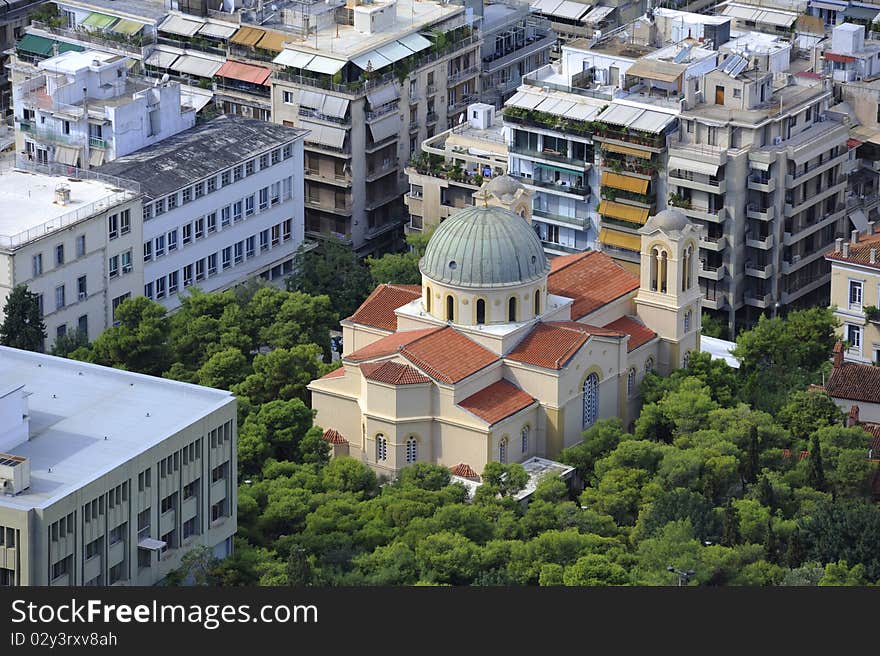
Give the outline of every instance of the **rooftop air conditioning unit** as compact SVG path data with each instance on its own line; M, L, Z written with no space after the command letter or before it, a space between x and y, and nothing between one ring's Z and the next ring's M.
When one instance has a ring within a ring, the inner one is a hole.
M30 461L26 458L4 453L0 453L0 493L7 495L14 495L19 493L30 487Z

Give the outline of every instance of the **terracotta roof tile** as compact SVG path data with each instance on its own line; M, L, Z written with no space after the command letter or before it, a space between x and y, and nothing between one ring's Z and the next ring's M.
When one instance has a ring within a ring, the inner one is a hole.
M860 234L856 244L849 243L848 248L849 255L845 258L842 251L838 252L832 250L825 254L826 260L848 263L852 263L877 269L880 269L880 257L875 258L875 263L870 263L870 252L872 248L880 251L880 233L868 235Z
M450 384L458 382L498 360L497 355L449 327L445 327L438 329L433 329L417 339L408 341L399 351L404 357L433 379Z
M548 278L548 289L550 293L574 299L570 315L574 319L579 319L601 307L639 288L639 280L637 276L627 271L606 254L598 251L586 251L576 254L553 258L551 262L551 271Z
M634 318L628 316L624 316L610 323L606 324L605 328L616 330L629 335L628 349L629 353L655 338L658 335L652 330Z
M839 366L834 368L830 377L825 386L827 393L834 398L874 403L880 403L880 367L856 363L844 362Z
M332 444L348 444L348 440L337 431L334 429L326 429L323 434L322 439Z
M347 355L344 359L356 362L368 360L387 356L398 352L402 350L403 346L413 341L430 334L445 329L440 327L422 329L418 330L397 332L382 338L371 344Z
M381 284L377 287L348 320L357 323L391 331L397 330L397 318L395 314L395 310L422 296L421 286L415 285Z
M365 378L377 382L381 382L396 385L404 385L429 383L430 379L419 372L411 366L391 361L373 363L365 363L360 366L360 369Z
M593 334L614 337L623 337L623 333L611 329L598 327L571 321L540 323L511 351L504 357L515 361L551 369L562 369Z
M468 411L492 425L526 408L535 402L534 398L505 379L501 379L458 403L459 406Z
M457 476L471 480L480 481L480 476L468 465L464 463L461 463L449 468L451 474Z
M330 379L334 378L343 377L346 373L344 367L339 367L321 377L320 379Z

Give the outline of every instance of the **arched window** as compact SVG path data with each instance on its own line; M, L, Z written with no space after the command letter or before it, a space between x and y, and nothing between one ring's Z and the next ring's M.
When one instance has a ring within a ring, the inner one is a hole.
M686 368L688 367L689 363L690 352L686 352L683 357L683 367Z
M650 357L646 360L645 365L645 372L648 373L653 371L654 367L654 361L653 357Z
M636 381L636 368L630 368L628 373L627 380L627 396L633 396L635 391Z
M540 314L541 311L540 306L540 300L541 302L540 294L541 294L540 290L535 291L534 304L534 312L536 316Z
M476 324L486 324L486 314L485 310L486 306L486 303L484 299L478 299L476 303Z
M508 304L508 319L511 323L517 321L517 301L516 297L510 297Z
M416 438L411 436L407 439L406 446L406 463L410 464L416 462L417 458L417 442Z
M432 296L430 287L426 287L426 291L425 306L427 312L430 314L432 305Z
M660 293L666 293L668 288L667 285L667 255L666 251L660 251L659 256L659 261L658 266L659 270L659 274Z
M530 431L530 426L527 425L522 428L521 435L521 450L523 454L528 453L528 447Z
M659 251L657 248L653 248L651 253L650 260L650 285L652 291L658 291L658 273Z
M454 321L454 309L455 303L453 295L447 295L446 300L446 321Z
M376 461L383 461L387 460L387 440L383 434L377 434L376 439Z
M503 437L499 444L499 462L503 463L507 463L507 445L508 441L507 437Z
M691 329L692 311L688 310L684 316L684 331L688 333Z
M598 409L599 379L597 374L593 373L586 377L583 386L583 430L593 425L598 417Z

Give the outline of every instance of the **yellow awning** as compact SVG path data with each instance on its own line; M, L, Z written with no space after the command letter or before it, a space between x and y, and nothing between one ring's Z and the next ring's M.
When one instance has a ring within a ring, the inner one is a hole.
M636 252L640 252L641 246L641 240L639 236L620 232L607 228L601 228L599 238L600 243L610 246L624 249Z
M642 194L646 194L648 187L649 181L645 179L637 178L611 172L603 172L600 185L613 187L619 189Z
M597 211L604 216L605 216L643 225L647 220L649 213L648 209L629 205L612 201L602 200Z
M250 27L242 27L236 32L230 40L231 43L248 47L254 47L266 33L264 30Z
M279 53L284 50L284 44L285 40L291 40L291 37L274 31L267 31L257 44L258 48L269 51Z
M602 148L616 153L634 156L649 159L652 157L652 153L650 152L631 147L623 146L610 143L602 143Z

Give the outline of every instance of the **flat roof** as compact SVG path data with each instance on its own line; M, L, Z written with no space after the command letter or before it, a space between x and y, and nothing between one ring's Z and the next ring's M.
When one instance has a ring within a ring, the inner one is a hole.
M56 73L74 75L84 69L93 69L95 60L99 62L98 66L101 67L128 59L127 57L113 53L104 52L97 50L85 50L83 51L68 51L39 62L38 68Z
M12 449L12 455L28 458L30 465L30 488L15 496L0 496L0 506L24 510L47 507L139 455L208 414L234 401L233 395L229 392L6 347L0 347L0 378L24 385L28 396L30 440Z
M722 339L709 337L705 335L701 335L700 340L700 352L709 353L712 359L722 359L733 368L739 368L740 364L738 360L731 353L732 349L736 347L736 343Z
M555 461L535 456L521 463L529 477L524 488L512 497L518 501L522 501L532 495L540 482L545 476L552 475L558 476L563 480L570 478L574 471L574 467ZM465 478L457 475L452 475L450 478L453 483L460 483L467 489L471 500L482 482Z
M134 197L135 193L117 188L105 182L71 178L16 169L0 172L0 207L14 208L14 211L0 211L0 248L19 245L43 236L75 221L86 218L105 209L108 203L119 203ZM55 193L57 186L64 184L70 189L70 202L63 206L55 202ZM88 208L98 204L93 213L89 213Z
M59 0L58 4L81 8L87 10L105 13L109 15L130 17L138 19L146 19L150 24L154 24L161 18L167 15L170 11L162 0Z
M156 144L115 160L97 169L100 173L139 182L144 193L153 198L169 193L210 176L269 149L304 137L307 131L258 120L229 115L224 115L167 138Z

